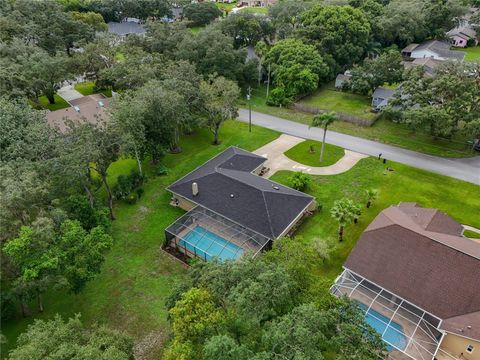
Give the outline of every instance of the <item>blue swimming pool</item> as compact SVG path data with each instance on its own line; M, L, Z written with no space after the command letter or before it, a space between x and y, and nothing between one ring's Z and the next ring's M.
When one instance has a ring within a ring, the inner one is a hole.
M403 351L406 347L408 342L406 337L403 333L403 327L399 324L393 321L389 322L389 318L370 308L363 304L359 303L359 306L364 312L368 309L368 311L365 316L366 322L375 329L378 333L382 335L382 339L386 342L388 351L392 351L395 347Z
M211 232L200 226L197 226L187 234L183 239L179 241L179 246L188 248L186 249L200 257L209 261L216 257L223 261L228 260L234 260L239 258L243 253L243 249L218 235Z

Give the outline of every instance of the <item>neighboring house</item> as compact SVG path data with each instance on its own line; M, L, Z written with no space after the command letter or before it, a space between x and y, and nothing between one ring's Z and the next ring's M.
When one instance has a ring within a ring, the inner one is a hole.
M466 47L469 42L473 42L475 46L478 45L477 34L475 30L469 26L461 26L463 27L458 27L451 30L447 33L448 38L449 36L450 41L453 46L462 48Z
M216 257L222 260L237 259L248 251L254 256L263 250L270 249L273 240L289 234L304 217L316 208L315 198L308 195L259 176L266 158L259 156L236 147L230 147L166 188L173 194L171 205L180 207L188 212L165 230L166 239L169 245L191 257L196 257L206 260L211 260Z
M350 80L352 76L350 71L348 70L344 72L346 73L340 74L338 74L335 81L335 88L338 89L342 89L344 83Z
M447 215L436 209L418 207L417 203L402 203L384 210L369 224L344 264L344 270L330 289L335 296L345 296L357 302L366 315L366 321L380 333L390 352L390 359L403 359L440 360L449 359L480 360L480 242L462 236L463 227Z
M109 105L110 99L101 94L93 94L95 95L86 96L70 101L71 107L49 112L47 116L48 123L52 126L58 127L61 132L65 132L67 129L67 123L68 119L77 122L83 122L96 123L100 120L107 120L109 116L108 112L106 110Z
M407 69L419 66L423 67L425 71L425 75L429 76L433 76L435 72L437 67L442 63L442 61L433 59L434 58L427 57L429 58L419 58L415 59L412 61L406 61L402 62L406 70Z
M122 37L128 36L132 34L141 35L145 34L146 31L142 23L141 24L139 19L131 18L126 18L121 22L108 22L108 32L117 34Z
M372 107L373 111L377 112L382 110L383 108L387 106L390 100L397 92L401 90L401 85L395 89L391 89L383 87L380 87L376 88L372 95Z
M406 47L402 50L402 56L406 58L432 58L438 60L452 60L463 61L466 53L459 51L454 51L450 50L451 44L447 42L435 40L430 40L419 44L411 44Z

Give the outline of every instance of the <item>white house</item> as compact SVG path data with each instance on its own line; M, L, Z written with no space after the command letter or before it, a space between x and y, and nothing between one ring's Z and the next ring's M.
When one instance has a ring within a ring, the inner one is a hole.
M416 44L412 43L402 50L402 56L415 59L422 58L432 58L436 60L452 60L463 61L466 53L459 51L454 51L450 50L451 44L447 42L435 40L430 40L420 44Z

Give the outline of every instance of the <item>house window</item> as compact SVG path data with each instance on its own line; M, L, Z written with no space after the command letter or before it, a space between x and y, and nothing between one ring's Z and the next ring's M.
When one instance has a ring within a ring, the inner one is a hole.
M474 349L473 345L468 345L466 349L467 352L469 353L473 353Z

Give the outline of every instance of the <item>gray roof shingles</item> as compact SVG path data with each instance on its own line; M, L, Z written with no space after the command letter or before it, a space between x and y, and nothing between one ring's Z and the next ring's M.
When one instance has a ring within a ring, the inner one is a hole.
M273 182L252 173L259 166L265 162L265 158L234 147L230 147L190 173L171 185L167 189L202 206L246 227L271 239L280 236L285 230L315 198L285 186ZM195 198L192 193L192 182L198 183L199 192Z

